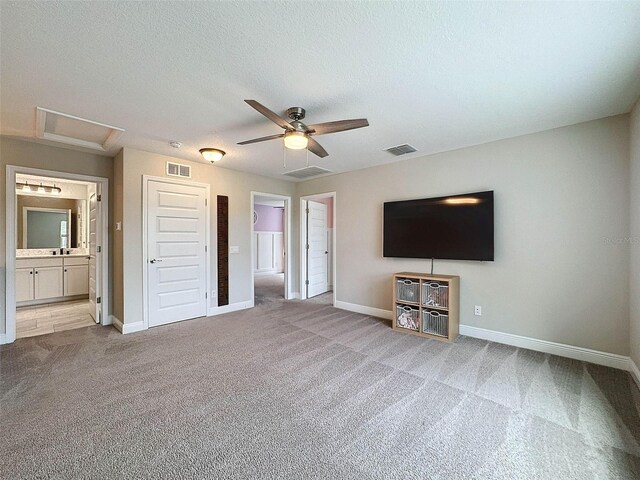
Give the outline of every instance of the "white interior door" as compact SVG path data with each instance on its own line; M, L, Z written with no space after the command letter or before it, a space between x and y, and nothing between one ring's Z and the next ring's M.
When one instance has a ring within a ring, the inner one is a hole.
M89 299L90 307L89 312L96 323L100 323L100 314L99 310L101 305L97 303L98 279L97 257L98 221L98 207L97 196L94 192L89 199L89 257L88 280Z
M256 271L260 272L267 271L271 271L274 269L273 262L273 244L274 236L272 233L264 232L258 232L256 240L257 248L257 267Z
M148 313L149 326L155 326L206 315L206 188L197 186L150 181L148 182L147 195Z
M307 201L307 297L312 297L324 293L328 291L327 272L327 257L328 253L327 244L327 206L321 203L312 201Z

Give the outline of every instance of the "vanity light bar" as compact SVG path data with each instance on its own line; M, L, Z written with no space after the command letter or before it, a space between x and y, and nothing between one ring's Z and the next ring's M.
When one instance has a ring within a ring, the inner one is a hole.
M55 184L52 186L44 186L41 182L39 186L35 185L29 185L28 182L23 183L17 182L16 185L16 190L18 191L29 192L46 193L54 195L59 195L61 192L61 188L55 186Z

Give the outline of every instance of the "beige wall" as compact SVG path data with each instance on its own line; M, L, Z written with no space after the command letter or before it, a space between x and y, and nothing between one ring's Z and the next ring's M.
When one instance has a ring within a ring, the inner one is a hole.
M5 200L6 196L6 165L13 165L62 172L109 178L111 185L113 180L113 160L109 157L35 143L8 137L0 136L0 230L3 234L0 234L0 292L5 292L6 262L5 254L6 208ZM5 296L3 293L0 297L0 333L5 333ZM113 206L110 204L110 212Z
M631 113L630 131L631 185L630 200L631 210L630 249L631 257L630 268L630 328L631 358L640 369L640 99Z
M124 297L122 303L114 307L114 312L121 312L119 319L125 323L141 322L143 317L142 278L143 274L142 243L142 175L165 177L166 160L185 163L192 165L192 181L210 184L212 215L212 231L215 227L216 195L225 195L229 197L229 246L239 246L241 253L229 255L229 303L247 302L251 301L252 281L251 247L252 211L250 191L294 196L296 186L289 182L239 172L202 163L197 163L137 150L125 148L122 153L122 159L116 156L116 169L122 170L122 197L124 207L116 208L117 212L122 212L113 221L123 221L123 230L116 235L116 252L119 244L118 235L122 234L122 245L120 257L116 262L122 262L122 273ZM212 289L217 289L216 272L215 237L212 233L211 280ZM120 179L120 172L116 172L116 178ZM211 306L218 304L211 302Z
M629 355L629 245L606 241L628 236L629 216L629 115L622 115L605 119L377 167L322 178L298 184L297 196L336 191L337 267L337 300L387 310L392 308L391 274L401 271L429 272L430 260L382 258L382 206L385 201L427 197L486 190L495 190L495 262L435 261L435 272L461 276L461 324L625 355ZM483 306L483 317L473 316L473 305Z

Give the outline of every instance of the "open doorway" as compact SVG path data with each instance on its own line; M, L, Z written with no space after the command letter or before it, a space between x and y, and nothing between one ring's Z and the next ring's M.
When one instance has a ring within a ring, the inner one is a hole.
M288 257L288 249L290 234L290 197L266 193L252 192L252 264L254 299L254 306L269 304L291 298L291 294L289 290L290 264Z
M109 323L106 305L101 299L108 295L107 242L107 179L20 167L8 166L6 207L7 229L6 256L7 260L6 283L6 344L20 338Z
M301 250L300 281L300 299L313 299L317 302L335 304L335 269L336 263L335 246L336 234L335 221L336 211L335 192L320 194L301 197L300 240Z

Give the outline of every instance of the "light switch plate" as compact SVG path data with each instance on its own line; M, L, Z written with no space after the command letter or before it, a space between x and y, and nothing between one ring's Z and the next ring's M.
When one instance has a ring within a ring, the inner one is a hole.
M229 253L239 253L240 251L239 246L230 246L229 249Z

